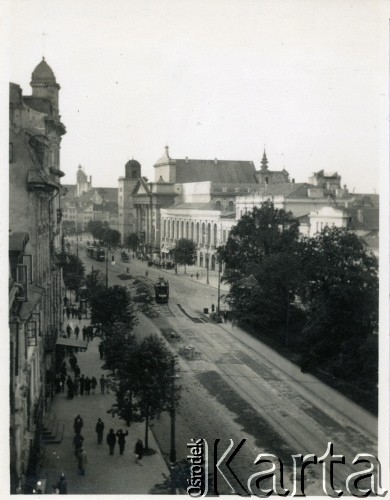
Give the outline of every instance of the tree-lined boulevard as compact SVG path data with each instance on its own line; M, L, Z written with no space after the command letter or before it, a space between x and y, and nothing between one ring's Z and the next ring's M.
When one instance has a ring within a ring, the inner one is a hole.
M222 451L232 438L237 445L243 438L248 439L231 466L244 482L258 467L252 463L259 452L274 453L286 464L291 463L291 455L299 453L323 455L330 440L334 445L334 453L346 455L346 465L336 470L335 481L340 488L354 468L349 464L357 453L377 453L377 419L373 416L308 373L303 373L298 366L240 328L231 324L215 324L202 314L203 309L217 303L217 290L183 274L148 267L146 262L131 258L130 264L121 262L117 251L115 264L107 266L110 285L125 285L133 289L132 280L120 279L129 272L131 277L151 284L162 274L170 280L170 298L169 307L154 305L155 317L138 314L138 323L134 328L135 336L141 340L152 333L164 338L167 332L174 332L179 341L171 341L168 347L178 358L179 383L182 388L181 397L176 414L176 447L178 461L187 455L186 443L192 438L206 438L211 448L215 439L221 439ZM154 433L164 455L169 459L170 449L170 418L166 411L152 423ZM307 493L321 493L321 471L318 465L306 468ZM85 236L78 251L88 273L92 266L104 276L106 269L105 263L92 260L85 255ZM196 353L196 358L187 359L180 348L191 345ZM219 479L219 493L227 493L231 490Z

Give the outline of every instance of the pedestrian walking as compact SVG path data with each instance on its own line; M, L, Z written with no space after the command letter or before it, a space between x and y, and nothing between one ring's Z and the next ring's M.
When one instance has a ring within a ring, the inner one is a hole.
M61 473L59 480L54 486L55 489L58 490L58 494L67 494L67 482L64 474L62 471L62 475Z
M142 440L140 439L138 439L135 446L135 463L142 466L142 461L144 449Z
M128 433L127 429L125 434L121 429L117 431L116 435L119 448L120 455L123 455L124 450L126 441L125 438L128 434Z
M86 380L84 374L82 374L80 378L80 395L83 396L84 394L85 386L85 382Z
M75 317L75 310L74 306L71 307L71 311L72 319L76 318Z
M79 395L80 379L79 375L76 373L76 369L75 371L76 375L75 375L73 383L74 385L74 395L77 396Z
M67 337L70 338L71 334L72 334L72 329L70 325L68 324L66 328Z
M97 380L94 375L91 380L92 395L93 394L95 394L95 392L97 385Z
M61 377L59 373L58 372L55 376L55 391L58 395L59 392L61 392Z
M78 339L80 331L79 327L77 324L74 331L75 331L75 336L78 341Z
M66 314L68 321L70 318L71 311L69 307L67 305L66 310Z
M80 307L78 310L77 316L80 322L82 319L82 313Z
M86 341L87 335L87 330L85 324L82 329L82 333L83 341Z
M77 415L74 421L74 425L73 425L75 433L77 434L81 434L81 430L83 426L83 420L80 415Z
M87 455L83 447L82 446L77 456L78 460L78 465L79 471L81 475L85 475L85 467L87 463Z
M77 457L78 454L83 445L84 437L80 434L76 434L73 439L73 443L75 448L75 456Z
M95 430L97 434L97 443L102 445L104 426L104 422L99 417L96 425Z
M114 454L114 450L116 442L116 436L113 429L110 429L109 433L107 436L106 441L109 447L109 454L112 455Z
M103 343L101 342L98 347L99 353L100 355L100 359L103 359L104 349Z
M77 364L77 360L76 356L72 353L69 359L69 363L73 371L74 371L74 369Z
M224 319L224 323L227 323L228 318L228 314L226 309L223 314Z
M103 374L102 377L100 379L100 383L101 393L104 394L105 392L106 382L106 380Z
M61 392L64 392L65 391L66 375L63 373L62 372L60 376Z
M74 372L77 377L81 376L80 375L80 371L81 373L80 367L76 364L74 368Z
M87 378L86 376L85 381L85 391L86 395L90 395L91 385L91 381L88 376Z
M67 395L68 399L73 399L74 395L74 385L72 380L70 376L68 376L66 383L68 391L68 393Z
M197 272L196 274L196 278L198 281L199 277L199 272Z
M69 300L65 295L63 298L63 301L65 308L68 304Z

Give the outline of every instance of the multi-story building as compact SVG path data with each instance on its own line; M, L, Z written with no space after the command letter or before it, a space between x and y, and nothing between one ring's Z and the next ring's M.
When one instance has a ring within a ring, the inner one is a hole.
M10 265L9 286L10 368L10 444L11 466L11 493L24 493L29 476L33 475L40 453L40 435L42 420L50 405L54 393L55 353L56 338L61 331L62 315L63 282L59 256L61 252L61 210L60 201L61 189L60 178L64 175L60 169L60 142L66 131L59 114L58 95L60 88L51 69L43 58L33 72L31 82L32 96L24 96L20 87L14 83L10 84L9 181L10 185L9 208L9 261Z
M255 165L251 161L213 160L174 159L170 157L167 145L164 154L155 164L155 182L146 183L142 178L132 193L133 203L136 210L137 230L144 252L151 258L160 258L161 240L161 211L179 203L190 203L193 198L198 204L201 196L206 197L208 201L210 210L216 210L223 213L225 219L235 212L235 200L238 195L251 192L257 186ZM188 214L189 206L181 208ZM203 183L208 180L207 188Z
M141 166L139 162L133 159L126 163L125 168L125 176L118 179L118 228L121 235L121 242L124 243L127 235L137 232L136 214L132 194L135 188L136 188L141 177Z
M118 189L105 187L93 188L92 183L92 176L87 176L84 171L82 166L79 164L75 185L63 185L66 191L63 200L63 208L62 213L63 217L63 221L75 231L85 231L89 221L94 220L105 222L113 229L118 229Z

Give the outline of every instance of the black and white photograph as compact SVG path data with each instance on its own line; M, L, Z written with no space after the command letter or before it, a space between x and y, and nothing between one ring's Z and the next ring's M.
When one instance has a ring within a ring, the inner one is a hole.
M8 273L8 313L1 311L2 331L9 334L2 352L3 382L1 489L2 495L176 495L184 497L388 497L389 491L389 226L389 4L387 0L7 0L0 5L2 116L0 130L3 167L8 160L8 175L3 176L1 257L3 273Z

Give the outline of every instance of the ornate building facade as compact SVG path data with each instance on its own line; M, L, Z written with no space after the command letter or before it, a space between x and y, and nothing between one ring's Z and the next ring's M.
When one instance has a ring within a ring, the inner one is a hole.
M9 209L9 271L10 387L10 421L11 493L21 493L26 491L29 476L33 476L40 455L40 434L43 417L49 407L54 393L55 349L56 338L61 331L63 286L59 255L61 251L61 192L60 147L62 137L66 132L59 113L58 96L60 88L51 69L43 58L33 72L31 82L32 96L23 96L21 88L17 84L10 83L9 180L10 184Z

